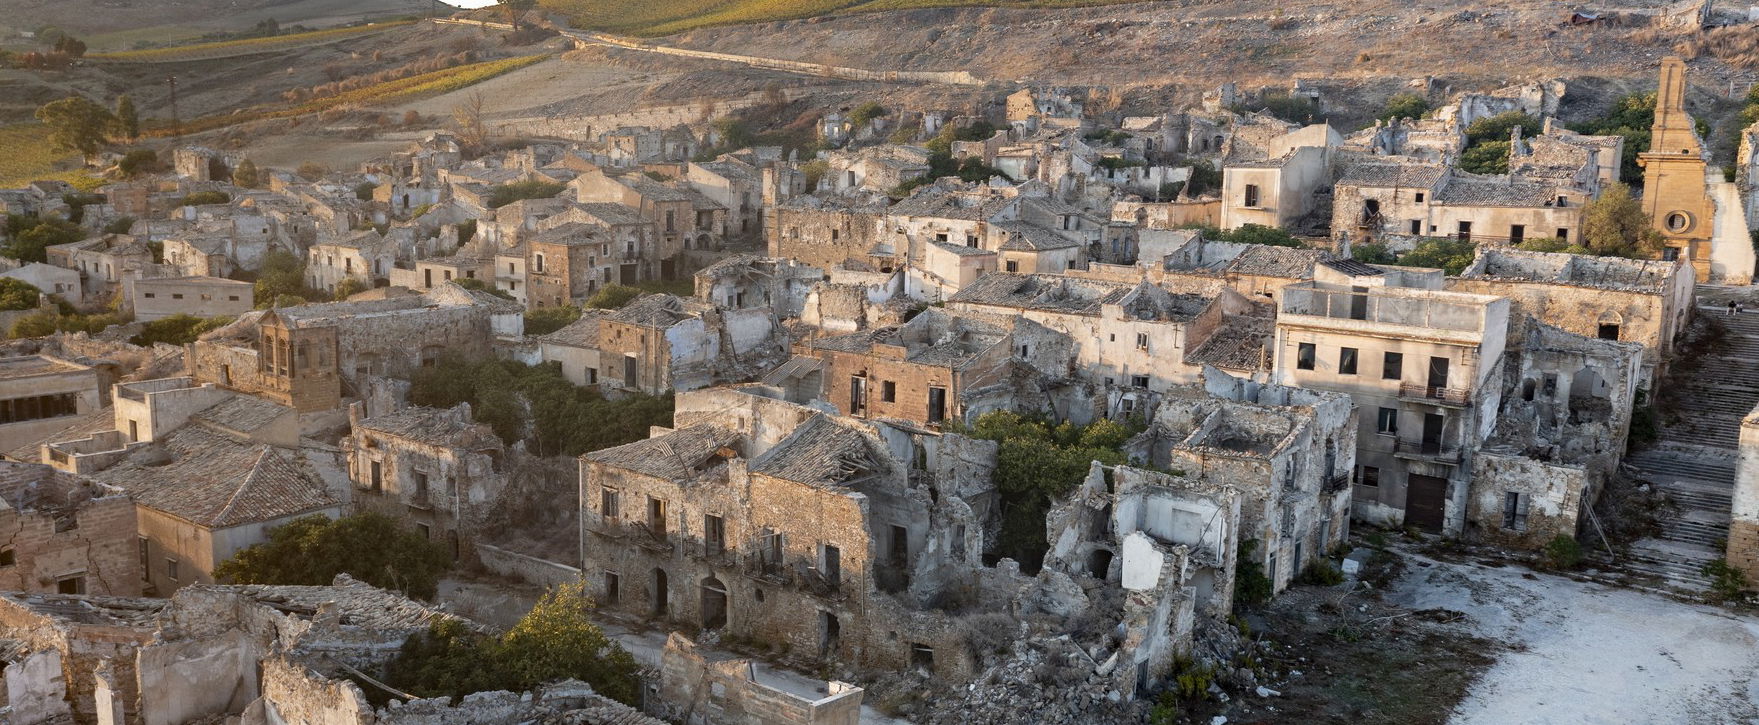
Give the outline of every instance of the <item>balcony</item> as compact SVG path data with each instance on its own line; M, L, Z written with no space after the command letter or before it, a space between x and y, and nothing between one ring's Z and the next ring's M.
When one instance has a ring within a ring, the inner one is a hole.
M840 576L836 577L829 576L817 568L809 568L804 574L802 581L805 587L811 594L828 600L839 601L846 598L846 594L841 591Z
M1394 454L1399 458L1450 465L1459 465L1463 456L1459 447L1435 442L1409 441L1400 439L1395 442Z
M1464 407L1468 405L1470 397L1470 390L1465 389L1438 387L1412 384L1400 384L1399 397L1404 400L1412 402L1443 405L1453 407Z
M783 561L755 554L751 554L744 557L744 572L746 576L759 581L775 585L786 585L794 582L794 570Z
M715 544L699 538L690 538L684 544L684 552L686 557L703 562L713 567L732 569L738 567L738 556L723 544Z
M667 533L662 530L657 531L648 525L640 523L630 523L625 526L629 533L628 538L632 543L641 548L658 553L670 553L673 548L673 543L668 537Z
M1344 490L1349 487L1351 476L1350 472L1345 472L1329 476L1324 480L1323 491L1328 494L1336 493Z

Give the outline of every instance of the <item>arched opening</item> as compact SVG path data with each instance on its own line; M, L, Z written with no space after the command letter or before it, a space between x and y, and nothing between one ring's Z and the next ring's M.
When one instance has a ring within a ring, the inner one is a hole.
M1533 401L1535 397L1536 382L1530 379L1523 382L1521 396L1524 401Z
M663 617L667 615L669 607L668 584L668 575L663 569L655 568L652 573L653 599L652 615L656 617Z
M1597 338L1607 340L1619 340L1622 323L1622 317L1615 312L1607 311L1600 316L1597 323Z
M717 578L710 576L701 582L701 606L702 628L707 629L720 629L725 627L728 621L727 612L727 592L725 587Z
M1592 368L1584 367L1571 377L1568 400L1571 422L1578 423L1603 420L1611 414L1611 403L1609 397L1609 387L1604 379Z
M1096 548L1088 555L1088 572L1093 578L1103 580L1107 578L1114 554L1109 550L1101 548Z

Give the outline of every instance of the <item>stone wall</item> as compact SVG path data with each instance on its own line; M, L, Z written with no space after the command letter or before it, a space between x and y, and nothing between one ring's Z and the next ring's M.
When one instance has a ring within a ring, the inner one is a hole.
M1537 461L1523 456L1481 452L1474 457L1467 521L1470 527L1486 540L1497 545L1537 550L1556 536L1575 537L1584 496L1590 487L1589 474L1583 467ZM1511 521L1504 516L1510 493L1519 495L1524 503L1524 516Z
M582 574L578 568L564 564L535 557L483 543L476 543L475 549L483 567L492 573L517 579L546 587L579 581Z
M1759 582L1759 408L1742 420L1740 431L1740 444L1732 506L1732 519L1728 540L1726 557L1730 565L1744 573L1748 582Z

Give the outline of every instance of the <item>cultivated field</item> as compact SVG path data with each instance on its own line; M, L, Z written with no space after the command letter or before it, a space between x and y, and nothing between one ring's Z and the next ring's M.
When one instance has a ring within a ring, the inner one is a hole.
M397 21L264 37L110 53L95 53L87 55L88 59L107 62L176 62L212 59L250 54L275 52L321 44L382 32L392 28L410 24L415 21Z

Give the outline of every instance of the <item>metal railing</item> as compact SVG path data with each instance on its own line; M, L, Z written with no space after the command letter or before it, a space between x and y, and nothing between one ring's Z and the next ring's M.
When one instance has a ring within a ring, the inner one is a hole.
M1469 401L1470 391L1466 389L1438 387L1416 384L1402 383L1399 392L1400 397L1426 400L1458 405L1464 405Z
M1461 459L1461 449L1457 446L1432 442L1399 440L1395 442L1394 454L1398 456L1453 465L1457 465Z
M1351 480L1351 474L1347 472L1330 476L1325 479L1324 487L1324 491L1328 493L1335 493L1343 490L1348 487Z

